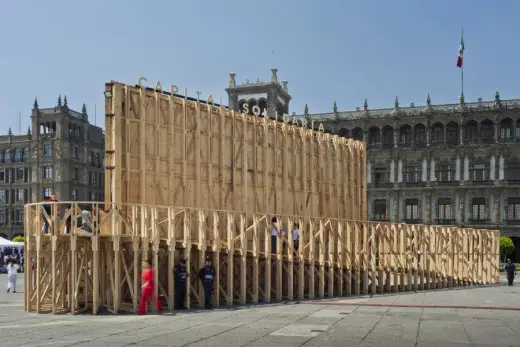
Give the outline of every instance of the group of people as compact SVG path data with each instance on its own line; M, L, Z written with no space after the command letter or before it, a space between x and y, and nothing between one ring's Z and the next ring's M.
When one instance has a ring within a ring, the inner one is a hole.
M153 268L150 261L143 262L142 283L142 293L140 303L139 314L145 314L149 302L152 301L158 313L162 313L163 309L158 298L154 294L154 290L155 286ZM173 270L174 274L175 288L175 309L182 310L186 308L184 304L186 296L186 290L189 283L190 274L186 266L186 258L181 258L180 264L175 265ZM211 299L213 291L213 283L215 275L215 270L210 257L206 257L206 262L200 269L198 275L202 283L204 290L204 305L206 309L211 309Z
M272 217L271 240L271 253L277 253L277 239L282 237L282 253L285 248L287 244L287 237L285 229L281 231L276 217ZM300 231L298 223L294 223L293 228L292 237L294 253L298 250L299 244Z
M13 247L5 247L0 249L0 267L4 266L4 265L8 264L9 259L14 259L18 265L19 263L21 267L22 266L23 266L24 259L24 255L23 248Z
M69 234L73 226L81 229L86 232L92 232L90 225L95 225L95 222L93 221L92 214L96 212L94 209L87 205L82 208L81 214L73 224L72 220L72 216L70 216L65 220L66 228L65 232ZM44 202L43 207L49 218L52 214L52 203L58 202L55 195L44 196ZM50 225L47 219L43 213L42 218L44 226L44 234L48 234ZM59 216L60 212L59 205L57 205L55 213ZM65 210L65 215L72 206L70 204Z

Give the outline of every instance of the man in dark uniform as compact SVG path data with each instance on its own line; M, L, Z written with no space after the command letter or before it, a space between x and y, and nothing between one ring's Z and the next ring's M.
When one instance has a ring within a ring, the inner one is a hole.
M186 267L186 258L182 257L180 260L180 264L176 264L174 268L175 292L175 309L180 310L186 309L185 308L184 304L186 296L186 284L189 277L189 273Z
M211 299L213 288L213 283L215 274L215 270L212 264L211 256L206 257L206 262L204 266L200 269L199 273L199 277L203 284L204 289L205 303L205 309L211 309Z
M514 263L509 259L508 259L506 264L504 266L504 270L505 270L507 274L508 286L513 286L514 276L515 278L516 267Z

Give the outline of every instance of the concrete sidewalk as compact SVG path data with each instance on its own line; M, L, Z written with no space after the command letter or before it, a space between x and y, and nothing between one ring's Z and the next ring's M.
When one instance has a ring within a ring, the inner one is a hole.
M501 307L520 306L520 287L507 287L503 278L503 285L494 287L435 291L370 297L343 298L295 303L250 306L204 311L193 310L185 313L143 316L128 315L112 316L65 315L59 316L30 314L23 311L23 293L9 294L5 293L6 275L0 275L0 333L2 345L9 346L221 346L229 347L240 346L457 346L520 346L520 312L494 309L467 309L422 307L423 304L434 305L496 306ZM21 274L18 283L19 290L23 292L23 282ZM416 307L392 307L398 304L420 306ZM365 304L376 304L381 306L361 306Z

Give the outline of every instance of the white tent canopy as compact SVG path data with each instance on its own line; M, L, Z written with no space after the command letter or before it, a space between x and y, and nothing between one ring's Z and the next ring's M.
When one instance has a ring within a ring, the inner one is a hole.
M14 242L1 237L0 238L0 249L1 249L9 247L22 248L24 247L24 243L22 242Z

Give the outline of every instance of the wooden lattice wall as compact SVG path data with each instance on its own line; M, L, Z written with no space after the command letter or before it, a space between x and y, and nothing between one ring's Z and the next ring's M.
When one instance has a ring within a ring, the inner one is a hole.
M106 196L107 202L134 203L150 205L194 207L233 211L339 218L363 221L365 212L365 144L360 142L269 119L240 114L225 108L134 86L111 82L104 88L113 95L106 102L106 145L107 155Z

